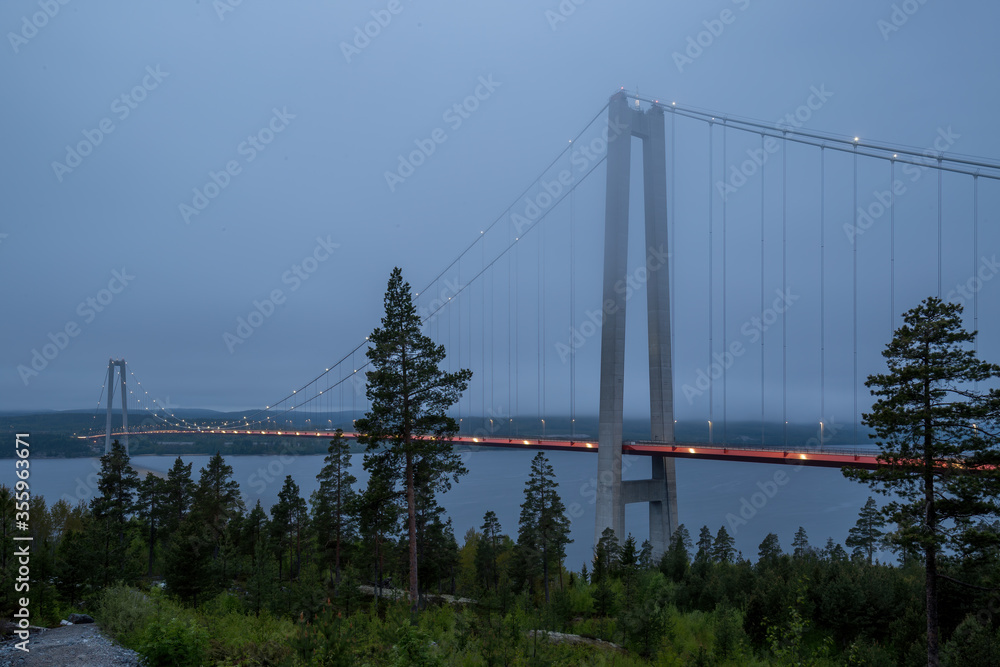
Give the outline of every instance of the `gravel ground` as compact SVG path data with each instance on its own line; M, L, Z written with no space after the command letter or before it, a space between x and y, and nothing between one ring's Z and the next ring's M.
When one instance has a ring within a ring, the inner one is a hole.
M139 667L141 663L138 654L128 649L123 648L101 633L95 624L80 624L43 630L36 634L32 634L28 647L31 651L28 653L15 649L13 641L0 644L0 667Z

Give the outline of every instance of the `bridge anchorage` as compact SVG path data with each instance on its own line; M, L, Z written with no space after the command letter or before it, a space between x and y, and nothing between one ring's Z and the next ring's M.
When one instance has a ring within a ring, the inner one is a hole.
M122 359L117 360L109 359L107 385L107 410L105 444L105 454L111 453L112 437L112 412L115 383L115 369L119 368L121 404L123 426L122 443L127 454L129 449L128 428L128 394L126 382L126 361Z
M609 526L620 539L625 535L625 504L647 502L649 507L649 539L655 559L667 549L670 537L678 525L675 462L669 456L652 456L652 477L647 480L622 481L622 466L626 293L614 288L627 280L631 137L642 138L645 224L650 402L652 443L674 443L674 425L669 276L668 265L659 259L668 255L665 124L663 109L655 104L646 111L629 107L627 95L622 91L611 98L608 114L609 132L607 159L603 299L604 322L601 335L599 433L595 534L595 543Z

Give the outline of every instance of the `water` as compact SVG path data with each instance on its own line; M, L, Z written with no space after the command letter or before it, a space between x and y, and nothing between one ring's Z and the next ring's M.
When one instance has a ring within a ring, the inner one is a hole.
M777 534L784 549L789 551L792 537L799 526L805 527L812 545L821 548L829 537L842 544L870 493L866 486L845 479L838 469L716 461L678 460L676 466L680 518L696 541L701 525L708 525L714 535L723 524L735 538L737 549L754 561L758 546L769 531ZM460 546L467 530L481 526L486 510L495 510L505 532L516 539L518 518L533 451L484 450L465 453L465 465L471 472L440 499L453 523ZM597 456L589 453L548 452L571 523L572 542L567 549L566 565L575 571L591 559L594 527L594 496ZM266 510L273 505L286 475L292 475L306 500L318 486L315 476L323 464L323 455L305 456L230 456L225 459L232 467L249 509L259 499ZM98 459L32 459L30 484L34 495L44 495L49 504L61 498L74 503L94 497ZM640 542L649 535L646 505L638 504L626 506L626 527ZM165 473L173 464L175 456L136 456L132 461L136 467ZM625 457L624 478L631 479L649 477L650 462L644 457ZM193 476L208 463L208 455L182 456L185 463L193 462ZM361 466L361 454L351 459L361 487L368 478ZM0 466L8 472L0 482L13 486L13 459Z

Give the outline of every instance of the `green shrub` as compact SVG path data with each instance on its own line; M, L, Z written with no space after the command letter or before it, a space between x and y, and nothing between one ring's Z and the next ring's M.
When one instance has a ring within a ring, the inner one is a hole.
M95 618L104 630L126 645L134 646L137 635L142 633L150 619L154 616L156 609L155 602L142 592L121 584L117 584L104 590L99 596L94 612Z
M203 627L192 618L171 617L165 624L155 620L148 625L138 648L150 667L199 667L205 663L208 645L208 634Z

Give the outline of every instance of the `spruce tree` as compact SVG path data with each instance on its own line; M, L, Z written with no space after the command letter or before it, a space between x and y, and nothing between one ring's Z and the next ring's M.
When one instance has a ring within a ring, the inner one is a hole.
M319 546L323 551L328 563L332 565L332 582L339 584L341 576L341 557L346 545L350 543L356 533L356 518L354 514L357 495L353 487L357 480L351 472L351 461L350 446L341 429L337 429L330 443L324 466L315 478L321 483L309 498L312 508L312 524Z
M539 452L532 460L530 476L526 483L519 521L518 544L531 574L541 571L546 603L549 599L549 575L551 566L559 567L565 555L565 547L572 541L569 537L570 522L565 513L565 507L557 491L558 484L552 467L543 452Z
M735 539L730 535L723 524L720 528L712 544L712 557L715 562L720 563L733 563L735 556Z
M445 358L445 349L420 332L421 322L413 303L409 284L403 281L401 270L395 267L389 280L384 300L385 313L380 326L372 332L367 354L372 370L367 372L367 396L372 406L367 414L356 422L360 442L366 445L369 455L385 452L388 468L403 484L407 514L409 557L409 586L412 612L417 610L419 589L418 585L416 467L423 463L430 478L427 489L437 491L446 483L467 472L451 446L451 439L458 431L457 423L445 413L460 397L472 376L469 369L447 374L439 367Z
M160 538L159 530L164 522L165 481L149 472L138 487L138 495L136 507L138 518L146 524L148 553L147 576L153 576L155 549Z
M680 524L671 536L669 545L660 562L660 570L674 581L679 582L685 577L690 565L690 552L692 545L690 535L684 524Z
M703 525L700 531L697 546L697 551L695 557L695 562L702 563L712 562L713 542L712 535L707 525Z
M169 535L179 524L190 510L193 501L195 485L192 479L192 471L193 463L184 464L179 455L168 472L164 485L164 497L163 501L164 519L164 530Z
M498 561L504 542L501 526L494 511L490 510L484 514L484 520L479 537L475 557L475 562L478 578L481 583L486 590L492 588L495 592L499 587L499 572Z
M138 476L130 464L130 458L124 447L116 439L112 444L112 450L100 458L101 468L98 477L98 495L90 501L90 508L94 516L103 554L102 571L102 582L106 587L110 582L112 571L120 571L124 563L127 549L126 532L128 521L135 509L135 495L139 485Z
M210 458L206 467L200 469L200 476L194 494L191 514L195 514L199 522L208 527L210 537L217 545L227 522L233 516L245 510L238 483L233 477L233 469L224 460L219 451Z
M758 558L758 563L768 563L776 561L782 554L779 538L775 533L768 533L759 545Z
M291 475L287 475L278 496L278 501L271 509L271 532L279 567L279 581L281 577L284 554L287 553L289 566L288 571L289 579L293 581L298 575L301 562L302 539L307 527L307 510L305 501L300 494L300 490Z
M1000 516L1000 390L977 391L977 386L1000 377L1000 366L978 359L972 345L977 334L965 331L961 323L962 306L931 296L903 315L904 322L883 352L888 372L869 376L866 382L876 400L870 413L863 414L864 423L876 432L880 466L873 471L844 469L845 476L868 484L877 492L897 497L883 511L890 520L905 527L898 539L900 546L921 548L924 558L928 664L937 664L939 657L938 582L943 576L938 571L938 560L943 550L983 549L997 544L998 536L976 528L976 519L990 521Z
M874 554L884 543L885 532L879 529L885 526L885 521L878 509L874 499L869 497L865 505L860 511L858 520L853 528L851 528L845 543L847 547L852 548L852 555L857 558L866 558L870 566L873 562Z
M810 554L812 550L809 544L808 537L804 527L800 526L797 530L793 538L792 547L793 545L793 556L797 558L801 558Z

